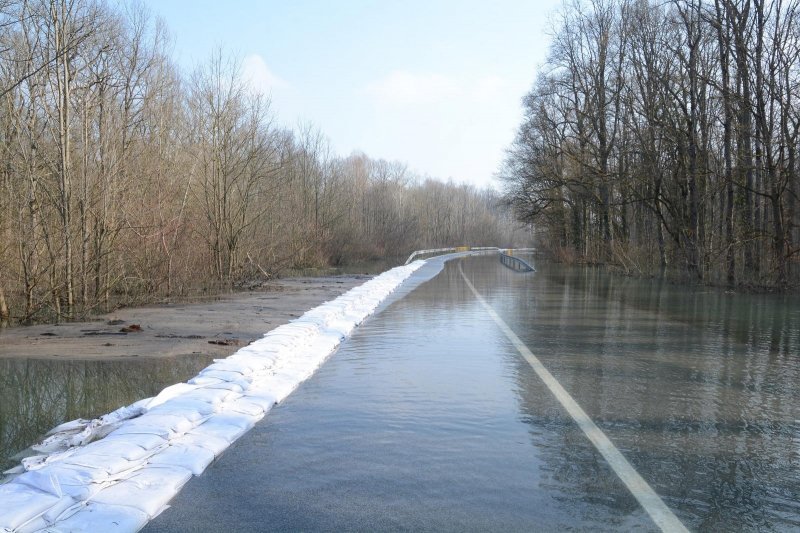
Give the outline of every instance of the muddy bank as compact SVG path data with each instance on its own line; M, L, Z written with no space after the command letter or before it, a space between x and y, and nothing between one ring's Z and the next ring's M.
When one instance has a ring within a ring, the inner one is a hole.
M311 278L292 278L276 280L259 291L221 295L212 301L186 304L168 304L124 309L84 322L9 328L0 331L0 358L24 358L78 360L84 359L103 360L126 358L161 358L180 355L197 354L224 358L268 331L301 315L306 311L345 292L371 278L363 275L349 275Z

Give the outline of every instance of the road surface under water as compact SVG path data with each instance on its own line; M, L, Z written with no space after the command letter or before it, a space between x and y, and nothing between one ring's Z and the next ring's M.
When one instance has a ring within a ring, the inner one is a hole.
M492 256L449 261L439 275L384 308L358 328L323 367L178 495L171 508L152 522L147 531L350 530L506 531L557 530L656 530L651 519L475 297L459 271L459 263L480 294L564 387L685 525L692 530L790 530L800 528L800 337L800 306L787 297L741 295L622 278L597 270L539 263L535 274L521 274L506 269Z

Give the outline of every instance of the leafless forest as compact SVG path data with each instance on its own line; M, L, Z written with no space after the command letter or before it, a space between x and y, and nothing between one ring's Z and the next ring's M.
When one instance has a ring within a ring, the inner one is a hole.
M521 218L536 224L543 233L542 243L566 259L615 264L631 272L648 274L666 269L692 279L712 283L774 287L797 286L800 279L800 232L798 148L800 126L800 12L797 1L733 0L594 0L565 6L553 29L554 38L546 64L525 101L526 114L504 169L508 198Z
M497 207L495 193L415 176L403 165L356 154L345 157L334 155L324 134L309 124L290 129L276 125L269 99L251 90L240 73L237 61L221 51L186 75L171 60L169 30L141 5L82 0L0 0L0 309L0 322L69 319L109 306L129 304L214 284L218 287L275 275L288 268L333 265L401 255L425 246L510 244L513 223Z

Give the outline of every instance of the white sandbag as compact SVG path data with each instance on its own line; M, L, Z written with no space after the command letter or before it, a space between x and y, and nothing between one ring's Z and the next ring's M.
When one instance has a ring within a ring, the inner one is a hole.
M277 402L276 396L267 390L259 389L249 389L241 398L251 402L256 403L266 412L270 410Z
M287 350L293 349L302 344L304 340L289 332L282 331L280 327L265 336L264 339L269 341L272 346L276 347L280 354Z
M14 482L24 484L41 491L48 492L59 497L66 495L80 501L88 499L111 482L111 478L106 471L82 466L53 464L38 470L27 472L15 478Z
M252 376L253 380L247 390L249 391L255 387L258 387L259 382L265 378L273 374L273 369L266 369L268 370L263 370L253 374ZM243 394L247 392L248 391L244 391Z
M213 451L201 446L179 443L176 442L160 453L156 455L149 460L149 465L165 465L182 467L190 471L196 476L200 475L214 459L216 455Z
M196 400L205 401L214 405L239 397L242 393L224 389L199 388L183 395L181 399L192 400Z
M190 381L203 378L216 378L225 381L239 383L245 382L249 385L251 379L249 374L246 376L239 372L234 371L216 370L209 370L205 369L198 374L197 378L193 378Z
M272 375L267 377L263 383L282 381L294 381L298 383L303 381L312 374L316 367L315 361L306 357L296 359L288 362L282 368L276 369Z
M279 351L266 339L262 337L262 338L239 350L228 358L232 357L236 359L245 358L257 358L265 361L274 360L277 356Z
M250 376L255 375L267 371L273 367L275 363L275 359L271 359L264 358L260 363L257 361L252 361L260 356L253 355L249 355L245 358L237 358L232 361L238 364L247 365L251 370Z
M39 442L32 445L31 449L46 455L63 451L69 448L70 444L70 439L74 436L79 434L85 429L86 425L76 429L74 426L70 425L70 429L53 433Z
M215 402L193 396L191 396L203 390L198 388L198 391L172 399L148 411L150 413L179 413L191 420L204 417L215 413Z
M219 423L235 425L249 430L251 428L259 421L263 418L263 411L259 410L256 414L252 414L241 412L237 412L231 411L218 413L212 418Z
M205 387L209 385L216 384L225 381L219 378L210 376L203 376L197 375L186 382L197 387Z
M320 328L320 324L309 321L296 320L281 327L281 333L292 336L298 342L302 342L318 334Z
M22 473L14 479L12 483L23 485L29 488L52 495L59 499L63 494L57 479L55 479L46 469L43 473L41 469ZM92 481L87 479L87 483Z
M196 425L196 424L183 415L178 413L160 412L150 412L142 416L124 423L120 428L129 427L162 427L169 428L172 432L180 434L186 432Z
M225 390L240 394L249 388L250 384L249 382L243 380L241 381L221 381L217 383L209 384L204 386L204 388L211 389Z
M325 337L319 336L312 344L309 348L307 361L312 373L322 364L339 345L341 343L340 339L333 337Z
M140 447L146 451L153 450L163 446L167 443L167 439L158 435L147 433L117 433L116 430L99 442L107 443L120 441L128 444L132 444Z
M54 505L45 512L31 520L14 530L15 533L32 533L40 531L54 524L61 517L65 518L77 511L82 505L72 498L65 495Z
M224 438L208 434L194 434L190 432L173 440L171 444L177 445L196 446L204 448L212 452L217 458L230 446L231 442Z
M277 357L281 351L279 347L272 343L267 336L269 334L265 334L262 338L257 340L241 350L236 354L254 354L269 359L273 359Z
M126 424L115 430L113 434L117 437L132 435L147 435L163 439L163 440L167 441L179 434L168 427L165 427L157 425L145 425L141 424L135 425Z
M226 402L222 407L221 413L225 413L229 412L240 413L260 418L264 416L265 410L258 402L250 402L244 395L243 397L230 402Z
M85 426L90 422L90 420L82 419L77 419L71 421L65 422L53 428L45 434L49 436L60 433L71 431L77 432L82 431Z
M167 387L154 397L145 403L146 410L151 410L157 406L177 397L182 396L192 391L198 387L195 385L184 383L178 383Z
M330 354L341 342L341 340L338 335L320 334L311 341L308 346L302 353L308 362L321 362L327 359Z
M69 437L65 442L67 447L79 446L83 446L89 443L100 439L106 436L116 427L116 423L105 424L101 419L95 419L88 424L81 432Z
M165 414L176 415L182 417L196 425L218 410L213 404L199 400L176 398L158 406L147 412L154 414Z
M177 494L180 489L191 477L191 472L187 469L175 466L156 465L149 465L127 479L106 488L92 497L91 502L128 506L135 508L145 513L151 518L155 517L170 500Z
M230 356L224 361L228 361L245 366L251 369L255 372L270 368L274 363L274 358L270 357L266 354L258 352L254 350L248 350L247 352L241 351Z
M152 398L145 398L147 399L140 400L130 405L119 408L118 409L100 417L99 420L102 425L115 424L128 419L134 418L140 415L144 412L147 405L151 402Z
M217 421L216 416L190 431L187 435L209 436L223 439L230 443L232 443L251 428Z
M260 383L275 383L283 381L288 382L300 383L312 375L317 366L313 361L309 361L306 357L301 360L297 360L293 361L282 368L276 370L274 374L266 378Z
M252 371L248 371L246 375L240 371L229 369L223 369L218 367L216 368L207 368L203 369L198 373L197 377L211 377L220 379L224 381L245 379L246 380L248 376L252 374Z
M147 514L133 507L90 502L70 516L43 530L42 533L106 532L133 532L141 530L147 523L150 518Z
M269 390L274 395L277 402L280 402L296 389L299 383L296 379L288 379L282 375L278 376L274 375L259 383L259 388Z
M49 432L47 437L39 443L32 445L33 449L48 455L65 451L71 447L82 446L105 437L109 433L119 424L123 421L137 416L143 412L143 400L128 406L123 407L101 417L90 421L79 419L58 426Z
M159 448L156 447L149 450L127 440L106 438L90 444L83 448L75 451L74 455L88 454L118 457L130 461L141 461L154 453ZM163 440L160 443L165 444Z
M13 531L28 522L43 514L61 500L60 496L49 491L45 492L29 485L15 481L0 486L0 524L0 528Z
M79 453L64 460L59 464L81 467L89 467L95 469L100 469L106 472L112 478L124 472L128 472L142 465L143 460L129 460L117 455L102 455L91 453Z
M33 455L21 459L21 464L23 467L23 471L28 471L35 470L68 457L75 453L76 448L71 448L60 452L56 452L45 455Z
M229 358L227 359L215 359L214 363L205 368L202 372L211 371L217 371L236 372L244 376L251 375L260 365L250 365Z

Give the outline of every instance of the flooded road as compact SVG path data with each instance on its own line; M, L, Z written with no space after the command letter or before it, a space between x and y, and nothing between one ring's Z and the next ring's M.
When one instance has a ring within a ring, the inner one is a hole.
M552 530L575 529L656 530L651 519L475 297L459 273L459 261L449 261L441 273L367 320L318 372L177 496L172 508L149 525L148 531L234 530ZM737 295L701 288L694 290L655 281L639 281L609 275L600 270L539 264L535 274L520 274L502 267L494 256L461 260L464 272L482 296L569 393L683 523L690 530L790 530L800 528L800 306L789 297Z
M19 464L16 455L41 439L45 432L64 422L79 418L92 419L144 398L153 396L168 386L191 378L218 358L223 358L279 325L286 323L312 308L364 283L368 276L342 276L307 278L287 278L272 280L260 290L219 295L213 300L156 305L146 307L119 309L108 315L93 317L93 321L19 327L0 331L0 471ZM128 335L120 330L133 323L141 329Z

